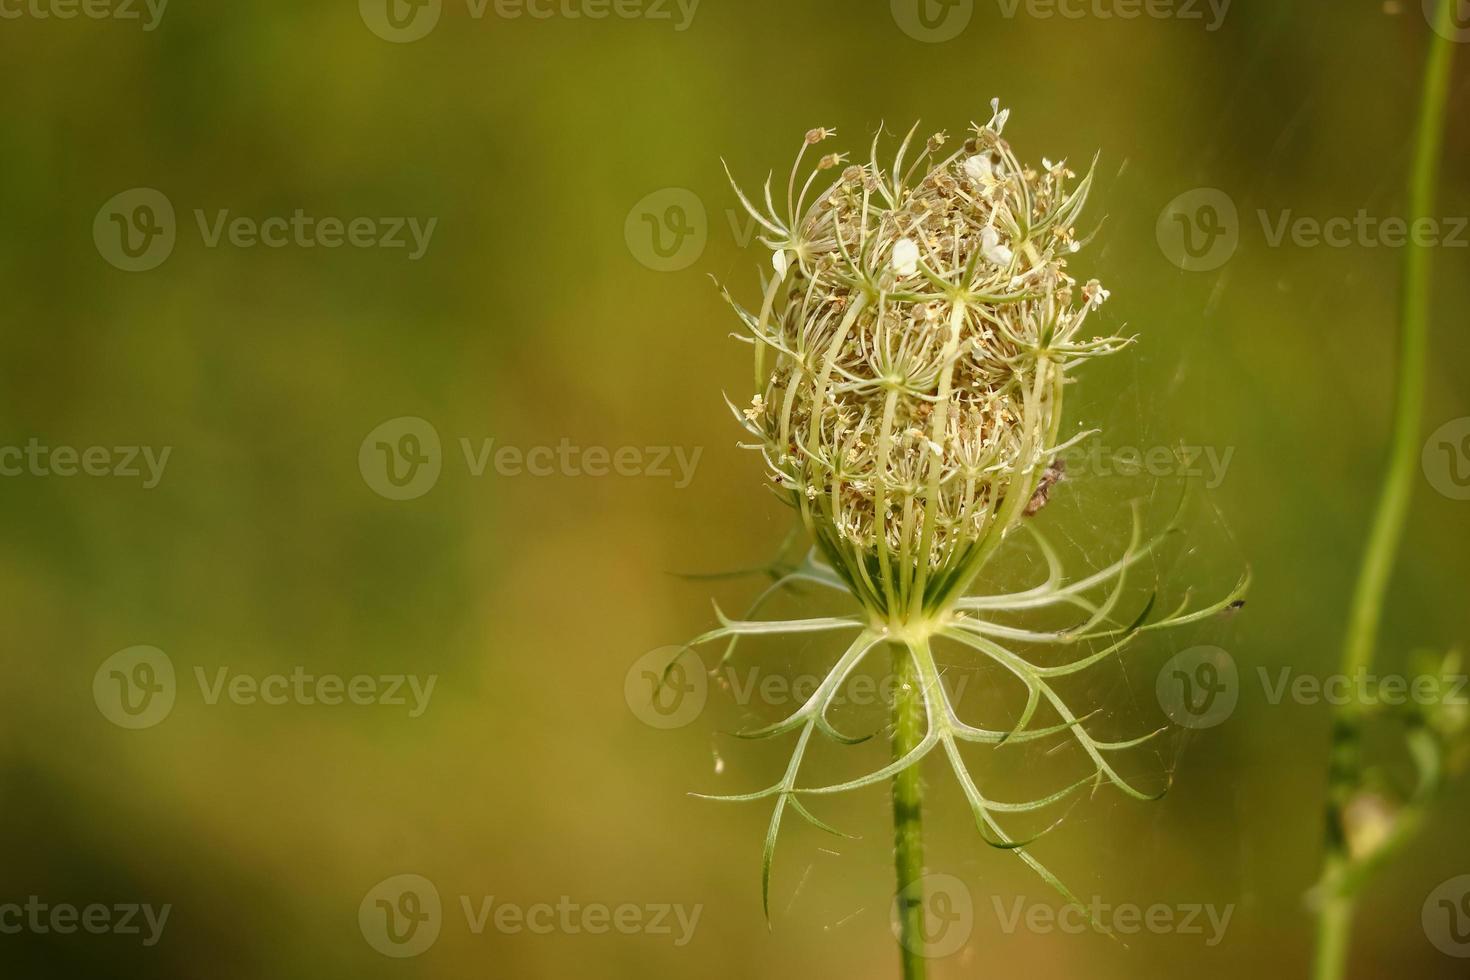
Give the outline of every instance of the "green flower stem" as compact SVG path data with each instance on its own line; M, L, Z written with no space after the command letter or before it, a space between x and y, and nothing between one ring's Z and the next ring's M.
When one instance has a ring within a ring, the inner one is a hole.
M1387 472L1369 542L1359 574L1344 652L1343 668L1352 676L1370 668L1387 585L1402 534L1422 442L1421 427L1425 384L1431 247L1411 238L1404 248L1403 280L1400 303L1401 331L1394 429ZM1415 155L1409 189L1409 223L1433 217L1454 44L1449 39L1455 28L1451 11L1456 0L1441 0L1438 30L1433 36L1421 100Z
M903 980L922 980L926 975L923 892L921 880L924 873L922 830L922 788L919 765L913 765L897 774L893 781L893 796L900 951ZM917 747L925 735L926 713L916 659L905 644L891 644L894 673L894 732L892 742L893 757L896 761Z
M1386 590L1399 548L1412 493L1420 447L1426 371L1430 267L1430 247L1412 241L1405 246L1400 311L1400 349L1393 434L1385 478L1355 590L1343 651L1342 672L1349 677L1363 676L1372 666ZM1327 817L1327 835L1314 977L1318 980L1342 980L1346 975L1355 890L1345 882L1353 864L1343 820L1344 810L1359 787L1361 773L1360 740L1364 705L1352 703L1340 707L1334 720ZM1445 122L1445 110L1453 60L1454 0L1440 0L1425 73L1418 120L1415 153L1409 187L1409 222L1432 217Z
M1354 908L1352 895L1335 891L1335 885L1344 878L1350 865L1343 842L1340 838L1340 807L1336 801L1331 801L1328 812L1329 838L1322 873L1322 882L1326 885L1319 910L1316 937L1316 956L1313 974L1314 980L1344 980L1347 975L1347 964Z

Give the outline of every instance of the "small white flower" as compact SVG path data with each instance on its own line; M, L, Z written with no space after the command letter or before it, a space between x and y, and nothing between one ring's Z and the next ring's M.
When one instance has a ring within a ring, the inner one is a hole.
M968 158L964 164L964 171L969 178L977 183L981 183L988 179L993 178L994 168L989 156L984 154L978 154Z
M1085 299L1091 306L1096 307L1101 306L1110 296L1110 291L1104 288L1098 280L1093 279L1084 285L1082 292Z
M789 268L789 261L785 249L778 249L773 253L772 260L772 264L779 279L784 280Z
M1011 249L1000 243L998 233L994 227L988 226L981 231L981 241L982 253L987 260L998 266L1008 266L1012 260L1013 256Z
M1000 109L998 98L993 98L990 102L993 113L993 117L988 127L998 135L1002 132L1009 116L1009 109Z
M899 276L910 276L917 272L920 253L918 244L912 239L906 237L898 240L893 247L891 263L894 270Z

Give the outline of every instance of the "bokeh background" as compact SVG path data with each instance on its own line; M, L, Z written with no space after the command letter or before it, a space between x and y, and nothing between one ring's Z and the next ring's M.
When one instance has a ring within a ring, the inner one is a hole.
M1157 636L1089 690L1127 732L1165 723L1153 680L1171 656L1204 643L1227 650L1240 670L1238 706L1219 726L1171 734L1127 770L1172 792L1151 805L1100 792L1035 849L1079 894L1113 904L1231 907L1223 938L1171 930L1126 940L1004 926L996 909L1057 903L1014 857L983 846L938 759L930 775L929 868L964 881L974 920L961 949L933 963L935 977L1305 976L1313 927L1304 897L1318 869L1329 708L1268 699L1257 673L1330 674L1389 431L1399 248L1271 245L1259 216L1401 216L1420 68L1431 34L1417 1L1240 3L1189 17L1043 16L1048 9L987 1L931 8L932 33L908 4L728 0L623 6L639 16L577 17L596 2L558 6L545 18L446 0L432 31L406 44L372 2L205 4L173 0L159 21L45 17L16 4L0 22L0 446L171 448L162 479L23 473L1 478L4 684L0 684L0 902L172 906L161 940L23 929L0 937L0 973L20 977L894 976L886 795L873 789L825 803L820 815L861 839L839 841L793 820L778 847L769 927L761 913L759 871L766 806L709 804L686 794L751 790L773 782L785 755L719 733L780 711L711 684L705 709L681 728L659 729L636 697L640 657L709 627L712 599L738 611L764 581L680 577L764 565L791 526L721 401L748 399L748 357L710 275L750 302L769 257L738 213L719 160L751 185L786 169L804 131L825 124L860 158L875 128L963 131L997 97L1013 110L1007 133L1023 159L1101 157L1089 215L1100 230L1074 267L1112 288L1104 322L1140 337L1134 350L1084 370L1068 411L1111 447L1198 446L1231 453L1228 470L1195 501L1186 551L1166 565L1206 597L1228 589L1245 563L1256 573L1248 606L1232 617ZM1417 487L1379 654L1386 673L1470 637L1470 508L1425 477ZM1361 904L1353 976L1463 977L1466 962L1436 950L1420 921L1426 895L1470 867L1464 784ZM438 219L427 249L208 246L194 215L285 216ZM259 677L309 674L437 677L428 707L210 702L196 674ZM1169 479L1093 476L1064 483L1040 519L1080 564L1103 559L1127 537L1127 500L1167 498ZM1436 249L1429 430L1469 414L1470 249ZM694 935L473 930L460 905L700 906ZM668 447L699 455L693 476L474 473L460 441L475 447ZM358 916L381 883L402 874L430 880L442 902L437 941L414 957L382 956ZM1183 270L1157 232L1168 203L1197 187L1220 189L1238 210L1233 251L1215 269ZM438 478L415 499L390 500L359 454L369 432L403 417L426 420L441 441ZM108 657L141 644L163 651L175 672L172 711L146 728L122 728L107 715ZM159 191L175 209L173 249L155 269L129 273L106 244L107 202L134 187ZM1470 215L1470 58L1461 58L1452 93L1439 213ZM830 646L783 641L749 649L741 667L787 678L818 669ZM1041 752L994 764L1002 777L1062 776L1068 759ZM976 709L1017 710L978 672ZM1017 554L991 580L1020 583L1036 570ZM851 762L823 755L811 770L837 777ZM433 11L398 5L408 31Z

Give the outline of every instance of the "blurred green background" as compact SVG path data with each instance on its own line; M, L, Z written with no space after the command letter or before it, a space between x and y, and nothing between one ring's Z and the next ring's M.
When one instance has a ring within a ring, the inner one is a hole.
M1086 226L1101 229L1073 266L1113 290L1103 321L1141 338L1134 350L1083 370L1067 410L1111 447L1184 444L1233 451L1228 470L1192 513L1186 580L1213 597L1249 562L1257 578L1246 610L1151 641L1091 693L1116 709L1120 733L1161 723L1153 678L1172 654L1205 643L1229 650L1242 676L1234 715L1131 762L1128 771L1173 791L1151 805L1100 792L1035 849L1078 893L1108 903L1233 906L1222 942L1173 929L1126 940L1002 926L995 903L1057 904L1016 858L982 845L940 760L931 765L930 869L965 881L975 920L962 949L933 963L935 977L1304 976L1313 927L1303 899L1318 868L1328 707L1268 700L1256 671L1332 672L1389 427L1399 249L1271 244L1258 216L1400 216L1420 66L1431 34L1417 3L1240 3L1201 19L1037 16L1048 8L961 2L927 39L911 4L706 0L691 11L652 0L594 20L595 0L539 17L447 0L432 31L406 44L372 2L201 4L173 0L159 21L44 17L16 3L0 21L0 316L0 447L171 447L161 479L29 472L0 477L5 684L0 685L0 902L172 906L160 940L23 928L0 936L0 973L20 977L894 976L887 797L875 789L827 801L820 815L862 839L838 840L791 821L778 847L770 928L760 912L759 865L766 806L708 804L685 794L754 790L776 779L782 750L719 735L782 706L741 707L718 685L689 725L661 731L624 691L641 656L708 628L711 597L738 611L763 581L679 578L766 563L790 527L721 399L748 399L749 362L710 274L751 303L770 253L749 238L719 159L753 188L771 167L783 175L804 131L825 124L859 160L878 125L962 133L996 95L1013 111L1007 133L1022 159L1102 156ZM1421 479L1385 622L1384 671L1470 636L1470 506ZM1428 892L1470 868L1464 784L1360 907L1353 976L1464 976L1420 925ZM426 249L209 246L195 216L289 217L298 209L315 218L438 219ZM1428 430L1470 414L1470 250L1437 249ZM260 677L436 675L427 708L207 698L195 674ZM472 471L460 441L475 447L674 447L700 455L688 485L675 476ZM460 905L700 906L693 936L472 928ZM1041 517L1081 562L1106 558L1127 536L1126 500L1153 483L1077 475ZM1160 244L1156 225L1171 199L1196 187L1220 188L1238 209L1238 247L1217 269L1185 272ZM368 936L379 883L407 873L432 881L443 904L436 943L412 958L381 956ZM423 418L441 439L438 480L415 499L389 500L359 450L383 422ZM168 716L133 731L107 717L108 657L142 644L164 652L176 675ZM175 209L173 250L155 269L130 273L106 243L115 194L153 188ZM1453 90L1439 213L1470 215L1470 59L1462 59ZM750 649L744 662L787 677L819 669L830 645L783 642ZM1041 752L1017 758L1042 776L1066 763ZM408 32L434 10L397 6ZM836 778L848 763L829 755L811 766ZM1034 573L1019 556L999 576Z

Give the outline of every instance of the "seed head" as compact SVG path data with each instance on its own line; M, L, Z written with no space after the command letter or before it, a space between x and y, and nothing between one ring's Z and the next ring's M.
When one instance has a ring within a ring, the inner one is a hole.
M780 256L759 316L741 311L756 345L757 399L741 418L760 441L774 483L793 500L830 559L870 604L888 610L898 596L929 588L928 603L960 592L1005 531L1018 520L1056 452L1065 375L1078 361L1117 350L1124 338L1079 339L1084 321L1109 295L1094 279L1077 291L1067 260L1078 249L1074 228L1091 184L1091 173L1074 186L1064 162L1037 170L1022 165L1000 133L1009 113L994 103L991 119L948 156L939 156L947 140L939 133L907 164L913 130L885 170L874 156L866 166L848 166L806 206L817 178L843 160L835 153L822 158L796 197L802 154L791 172L785 220L743 201L768 233L762 240ZM806 135L804 149L831 132L822 128Z

